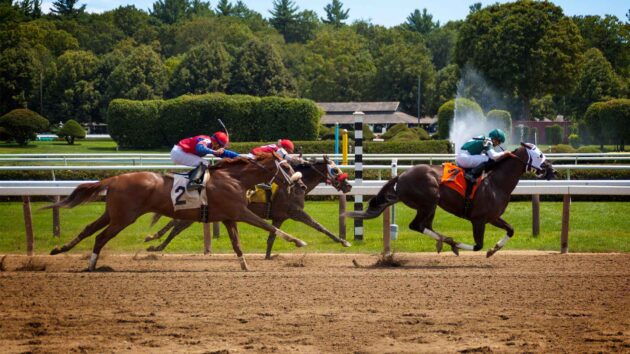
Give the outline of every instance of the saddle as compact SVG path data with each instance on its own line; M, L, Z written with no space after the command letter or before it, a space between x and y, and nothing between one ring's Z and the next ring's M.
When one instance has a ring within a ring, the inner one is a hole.
M266 218L270 218L272 200L278 188L278 184L274 183L270 186L266 184L260 184L255 186L255 188L248 191L246 196L249 203L262 203L266 204L266 211L265 209Z
M443 169L443 174L441 179L440 184L444 186L454 190L459 193L462 197L466 198L466 191L468 183L465 177L465 169L461 168L454 164L449 162L442 163ZM483 178L483 176L481 176L476 179L476 183L474 184L471 192L468 198L473 199L480 182Z

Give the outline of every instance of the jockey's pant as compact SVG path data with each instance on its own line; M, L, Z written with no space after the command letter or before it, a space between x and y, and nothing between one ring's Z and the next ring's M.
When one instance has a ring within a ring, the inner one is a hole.
M207 166L209 163L209 161L199 156L185 152L180 146L176 145L171 149L171 158L174 163L180 165L184 165L192 167L195 167L202 163Z
M472 155L466 150L460 149L456 157L456 164L460 167L468 169L469 168L473 168L479 165L488 161L489 157L486 154Z

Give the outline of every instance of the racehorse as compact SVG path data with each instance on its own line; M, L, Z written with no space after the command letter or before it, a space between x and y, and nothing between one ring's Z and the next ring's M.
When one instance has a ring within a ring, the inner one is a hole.
M501 218L510 200L511 193L518 183L520 177L527 171L534 171L538 178L552 179L556 173L551 163L547 161L543 153L533 144L521 143L521 146L496 163L485 178L480 181L468 213L464 212L465 200L458 192L440 183L443 170L443 166L419 165L388 181L374 198L370 200L367 210L345 213L349 217L363 219L374 218L381 214L386 207L401 201L406 205L418 212L410 224L409 228L429 236L436 240L438 253L442 250L442 242L449 244L455 254L459 254L458 249L478 251L483 248L485 225L489 223L506 231L506 235L491 249L487 251L487 257L491 256L503 247L514 234L514 228ZM447 212L470 221L473 228L474 246L456 242L452 238L443 236L432 229L433 220L438 205Z
M111 177L98 182L81 184L66 199L44 208L59 207L70 208L95 199L101 192L107 190L105 211L97 220L90 224L73 240L61 247L57 247L51 251L51 255L68 251L85 238L106 227L96 238L88 266L88 271L94 271L100 251L105 244L140 216L150 212L178 219L200 221L202 217L199 209L174 210L171 194L173 183L173 176L149 172L134 172ZM306 246L305 242L294 237L269 224L247 208L246 191L259 183L275 181L285 188L299 177L287 163L274 153L257 155L254 159L243 158L225 159L208 168L209 177L205 185L205 191L208 202L207 222L222 221L228 231L234 251L238 257L243 270L249 270L240 246L237 222L245 222L263 229L277 235L299 247ZM301 183L301 188L307 188Z
M299 221L326 235L334 241L340 243L345 247L351 247L350 243L338 237L329 231L304 211L305 196L319 184L325 182L331 185L339 191L346 193L350 191L352 187L347 181L347 174L344 173L325 155L323 161L317 161L313 162L307 161L291 165L294 169L302 174L302 181L306 186L306 190L289 191L288 189L279 189L273 196L270 210L267 203L260 203L254 202L249 204L249 209L261 218L272 219L272 225L278 228L288 219ZM166 240L157 246L150 246L146 251L161 251L182 231L192 225L195 221L185 220L172 220L154 235L145 237L145 242L161 238L168 230L172 229ZM266 259L271 259L271 253L276 234L270 232L267 240Z

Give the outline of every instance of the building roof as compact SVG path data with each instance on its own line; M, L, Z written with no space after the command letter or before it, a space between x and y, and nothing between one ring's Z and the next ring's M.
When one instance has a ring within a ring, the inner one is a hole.
M356 111L360 111L365 113L372 112L394 112L398 110L399 102L320 102L316 103L327 113L352 113Z
M364 124L395 124L399 123L414 124L418 124L418 119L415 117L402 112L393 112L389 113L364 113ZM337 123L342 124L354 124L354 116L351 114L326 114L320 118L320 124L329 125Z

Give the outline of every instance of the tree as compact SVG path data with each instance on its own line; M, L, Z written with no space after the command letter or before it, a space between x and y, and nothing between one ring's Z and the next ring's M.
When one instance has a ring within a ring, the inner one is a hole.
M36 133L41 132L48 128L49 124L48 120L44 118L35 112L27 109L14 109L0 118L0 127L4 128L3 134L7 134L20 145L27 145L30 140L36 140Z
M572 18L578 27L584 40L585 49L594 48L599 49L611 64L617 73L628 76L630 73L630 50L627 45L630 41L630 24L621 22L616 16L607 15L603 17L597 16L576 16Z
M282 34L287 42L291 42L292 29L294 28L298 18L298 7L293 0L273 0L273 8L270 12L271 16L270 21L271 25Z
M4 50L0 54L0 112L7 112L12 109L26 107L27 103L35 94L40 66L35 52L33 48L27 47L26 43L22 43L15 47Z
M460 79L459 67L456 64L452 64L441 69L437 72L436 79L436 92L435 96L438 107L446 102L455 98L457 91L457 85Z
M612 98L618 97L621 89L620 81L610 64L599 50L595 48L590 48L584 55L584 61L577 87L572 95L569 96L569 103L573 110L578 116L582 116L586 110L592 103L600 101L606 101Z
M322 18L322 22L333 25L336 27L339 27L344 24L344 21L348 19L349 9L343 11L343 3L339 0L333 0L332 3L328 4L324 7L326 14L326 19Z
M606 102L601 106L600 116L602 127L602 132L612 140L618 151L625 151L625 143L630 141L630 99L614 99Z
M229 0L220 0L216 7L217 11L217 14L223 16L230 16L234 15L234 7Z
M194 48L186 54L184 58L176 68L171 78L169 87L170 95L173 97L188 93L199 94L213 92L226 92L230 79L230 69L231 59L221 42L216 42L203 44Z
M70 119L63 126L57 133L60 138L64 138L70 145L74 144L75 139L82 139L86 137L86 132L76 120Z
M133 49L130 55L124 59L112 72L107 81L107 93L109 100L116 98L125 98L137 100L157 99L162 96L167 86L167 82L168 78L166 69L157 53L147 46L140 46Z
M81 14L85 13L85 9L86 5L84 4L76 8L76 6L79 0L58 0L53 2L51 12L57 15L67 17L76 17Z
M121 6L111 11L114 25L123 32L125 36L130 37L132 36L141 29L149 25L150 16L146 12L138 9L133 5L128 5L126 6Z
M434 29L426 36L427 46L430 50L432 54L432 61L437 71L452 63L454 56L457 39L457 24L450 22L447 25Z
M159 0L153 3L153 8L150 12L150 14L166 24L173 24L180 20L184 19L189 17L191 5L189 0Z
M283 64L281 57L275 48L271 45L267 43L263 43L257 40L252 40L245 44L242 49L236 56L233 62L231 73L231 79L229 87L229 92L247 94L257 96L291 96L295 94L295 84Z
M485 117L481 108L476 102L465 98L458 98L446 102L438 109L438 134L441 139L445 139L449 138L450 132L455 115L456 110L459 117L465 117L470 119L473 121L484 121ZM475 134L472 133L468 135Z
M461 27L456 49L456 59L461 68L468 63L477 69L496 87L510 93L514 92L520 97L525 118L530 119L530 99L547 94L563 94L571 91L577 80L581 55L581 37L577 28L570 19L564 16L561 9L550 2L538 2L521 0L513 3L495 4L470 14Z
M408 15L406 23L404 24L407 29L418 32L422 34L427 34L435 29L439 28L439 21L433 23L433 16L427 12L425 7L421 13L420 10L416 9L409 15Z

